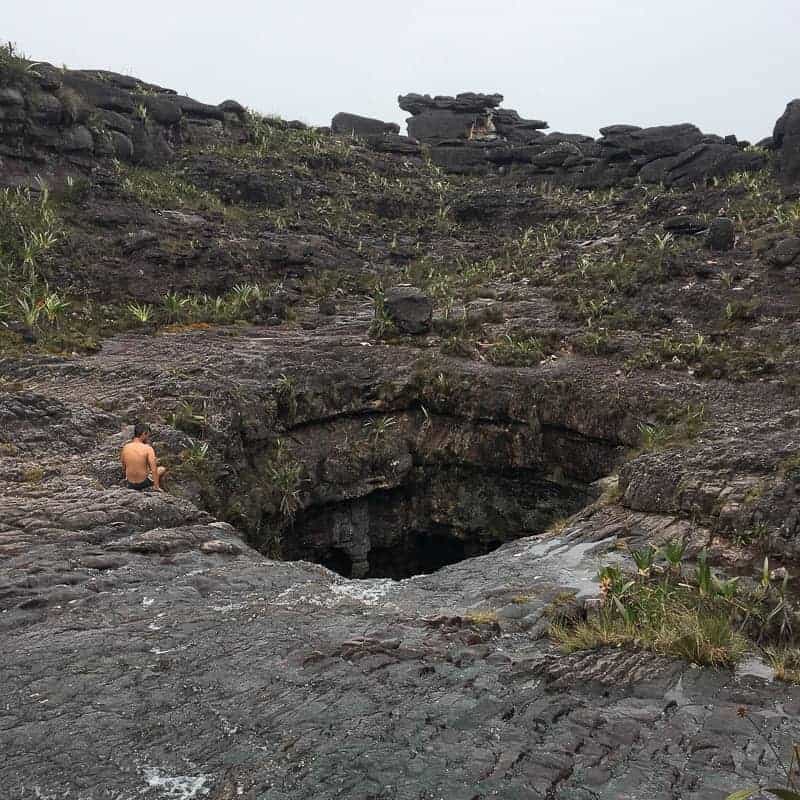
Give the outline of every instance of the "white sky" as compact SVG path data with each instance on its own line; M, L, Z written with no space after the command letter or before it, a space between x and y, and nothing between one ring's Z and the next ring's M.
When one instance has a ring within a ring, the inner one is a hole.
M693 122L709 133L734 134L754 140L769 134L788 100L800 95L800 0L501 0L261 0L232 0L210 3L199 0L142 0L128 5L99 0L1 0L0 40L12 40L31 57L77 68L106 68L140 77L212 103L231 97L260 111L325 125L335 113L343 110L403 123L407 115L396 106L398 93L453 94L462 91L501 92L507 108L516 108L525 117L548 119L551 129L595 135L601 125L624 122L644 125Z

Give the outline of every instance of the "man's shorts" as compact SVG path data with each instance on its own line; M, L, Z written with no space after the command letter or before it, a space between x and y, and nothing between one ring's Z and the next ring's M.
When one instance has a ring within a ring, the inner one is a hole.
M139 491L145 490L153 487L153 482L151 478L147 477L142 481L138 483L133 483L126 480L125 485L126 483L127 488L134 490Z

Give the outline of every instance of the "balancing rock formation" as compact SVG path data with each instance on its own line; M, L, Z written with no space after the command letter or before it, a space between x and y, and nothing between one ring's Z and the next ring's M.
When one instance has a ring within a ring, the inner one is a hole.
M409 112L408 129L410 135L431 146L431 158L447 170L461 172L513 165L530 174L581 188L609 187L640 179L644 182L687 185L707 177L758 169L764 164L763 155L746 151L746 143L738 143L735 138L704 134L695 125L685 124L641 128L631 125L615 125L602 128L599 140L580 134L544 133L548 122L522 119L516 110L499 108L503 96L465 93L451 97L410 94L398 97L399 107Z

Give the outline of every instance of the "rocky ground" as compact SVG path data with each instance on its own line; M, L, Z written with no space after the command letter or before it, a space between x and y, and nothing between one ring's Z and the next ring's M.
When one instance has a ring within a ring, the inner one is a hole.
M800 690L766 664L772 645L792 652L794 631L776 633L771 617L739 656L714 669L639 642L566 653L552 635L556 608L590 621L604 595L595 575L610 564L635 572L630 551L683 539L692 562L705 550L716 573L755 583L766 553L776 588L787 571L782 617L798 628L793 581L799 553L800 418L796 397L800 338L800 209L788 184L796 120L790 109L765 150L698 135L688 128L642 133L616 125L601 142L541 140L543 123L498 112L496 100L402 98L433 150L378 122L338 114L330 132L253 116L232 101L210 107L125 76L33 66L10 53L0 60L0 174L6 187L0 231L0 571L3 798L158 798L719 798L739 787L774 785L799 733ZM136 418L152 422L158 453L171 470L168 495L123 489L117 455ZM447 174L424 156L442 148L471 150L469 174ZM475 114L475 102L497 123L477 141L454 116ZM646 182L691 162L697 181ZM579 188L585 173L602 174L601 188ZM488 157L498 146L516 153L500 165Z

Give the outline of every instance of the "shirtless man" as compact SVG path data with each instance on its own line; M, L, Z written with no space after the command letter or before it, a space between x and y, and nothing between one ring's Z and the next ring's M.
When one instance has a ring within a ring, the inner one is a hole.
M134 438L122 448L120 458L125 474L126 484L128 488L139 491L152 488L156 491L163 491L161 483L166 471L165 467L159 466L153 447L149 443L150 430L148 426L142 423L136 423L134 427Z

